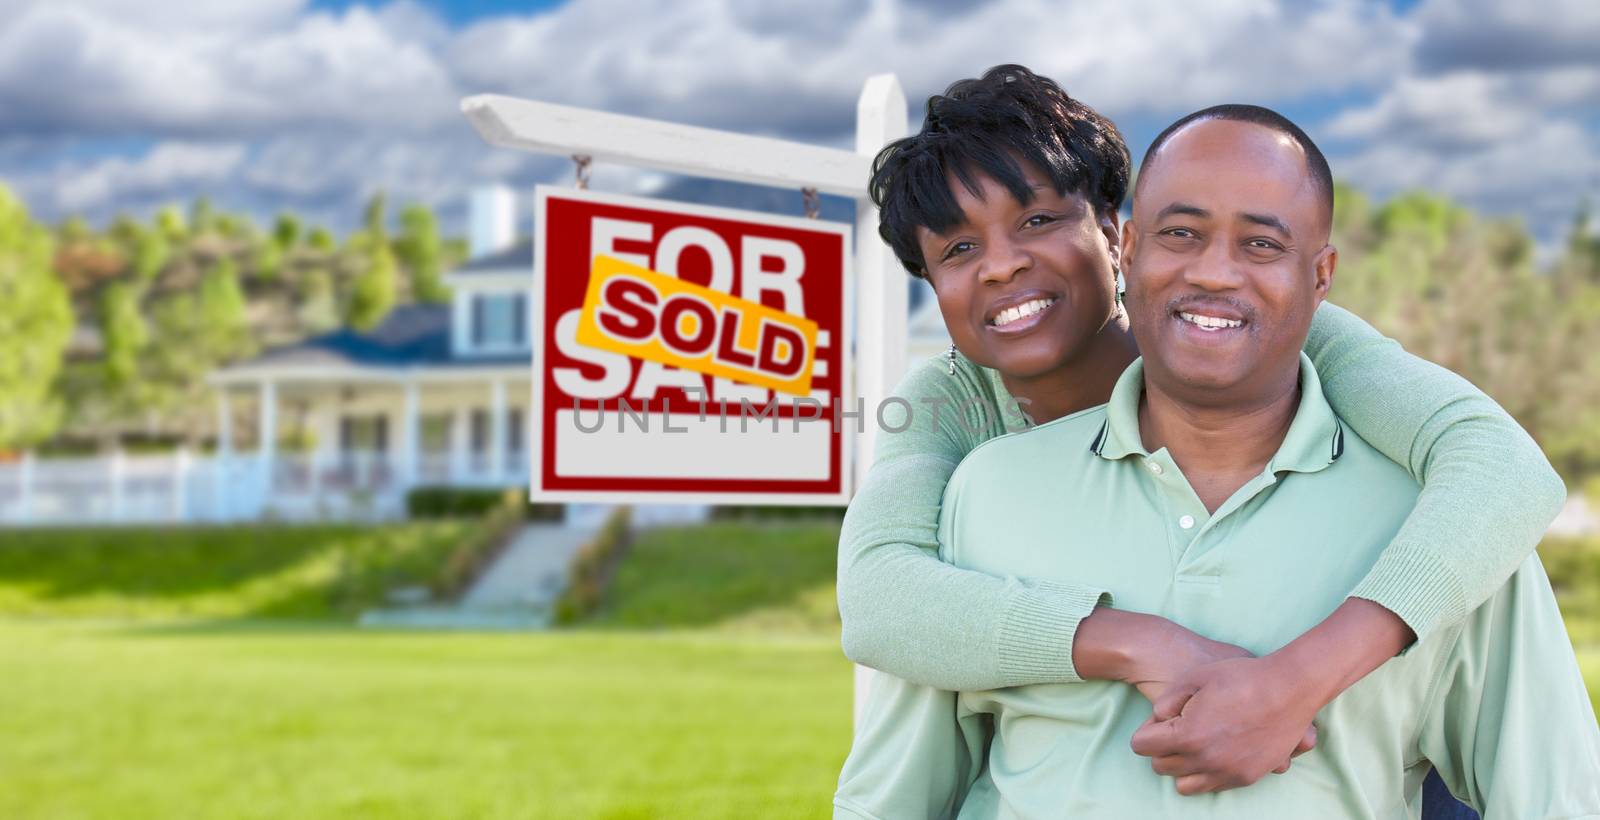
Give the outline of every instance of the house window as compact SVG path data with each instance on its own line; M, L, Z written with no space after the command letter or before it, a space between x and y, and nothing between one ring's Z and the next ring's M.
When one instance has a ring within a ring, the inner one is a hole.
M488 444L490 440L490 412L483 409L475 409L471 412L470 421L470 451L476 455L487 454L489 448Z
M523 411L519 408L509 408L507 415L508 420L507 425L507 448L510 453L521 453L524 448L524 430Z
M382 413L374 415L345 415L341 417L339 427L339 450L344 453L361 452L387 452L388 420Z
M527 307L526 294L518 292L509 294L475 294L472 298L472 340L474 348L485 349L521 349L527 347L526 319Z

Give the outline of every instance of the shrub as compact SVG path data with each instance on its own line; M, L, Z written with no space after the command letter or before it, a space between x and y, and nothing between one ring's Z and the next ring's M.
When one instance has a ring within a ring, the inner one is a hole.
M564 506L555 504L534 504L526 501L527 489L466 488L445 486L423 486L412 489L407 496L407 511L410 518L476 517L486 515L504 505L520 507L523 519L541 521L561 521L564 514Z
M710 514L710 519L716 521L736 521L751 522L756 521L793 522L842 521L846 508L841 506L773 506L721 506L713 507Z
M513 498L510 503L505 503L488 514L459 544L450 554L431 581L430 586L437 600L454 600L464 593L471 584L508 546L523 522L521 511Z
M568 587L554 605L553 617L557 624L570 625L588 616L600 607L617 567L631 542L631 508L624 506L618 508L605 522L592 540L578 550L570 565Z

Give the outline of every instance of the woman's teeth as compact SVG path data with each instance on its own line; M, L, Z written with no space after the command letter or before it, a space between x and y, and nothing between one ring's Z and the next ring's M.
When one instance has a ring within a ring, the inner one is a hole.
M1026 317L1033 315L1042 311L1055 303L1056 299L1050 298L1048 299L1036 299L1002 311L990 321L991 326L1001 327Z
M1228 328L1236 328L1242 326L1242 321L1202 315L1185 312L1179 312L1180 318L1205 330L1212 331Z

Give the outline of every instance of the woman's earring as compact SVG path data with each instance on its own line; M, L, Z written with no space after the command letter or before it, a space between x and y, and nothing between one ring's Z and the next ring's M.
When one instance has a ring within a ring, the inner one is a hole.
M956 371L956 347L952 344L947 351L948 375L954 375Z
M1120 311L1123 301L1124 294L1126 291L1126 285L1124 277L1119 266L1115 269L1115 301Z

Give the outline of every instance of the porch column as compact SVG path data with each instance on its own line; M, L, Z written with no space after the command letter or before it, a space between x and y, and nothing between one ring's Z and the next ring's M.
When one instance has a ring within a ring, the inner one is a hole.
M173 463L174 474L173 478L172 513L174 521L179 522L187 521L189 516L188 489L191 460L190 454L186 446L180 446L174 456Z
M232 412L229 389L224 385L217 390L217 441L215 454L211 462L211 476L214 506L214 518L218 520L227 520L229 516L227 507L229 475L233 452L232 429Z
M276 444L276 386L274 381L265 380L260 383L260 407L258 415L258 456L261 470L265 473L268 489L275 484L275 471L274 467Z
M112 521L122 521L125 515L125 467L124 454L119 443L111 452L107 471L109 484L110 513Z
M217 393L217 440L216 455L220 458L226 458L231 457L233 444L231 427L232 417L230 395L227 387L221 387Z
M401 486L407 488L416 485L418 473L419 433L419 387L416 381L406 381L404 389L404 404L400 426L399 467Z
M451 484L460 484L467 474L467 459L470 443L468 426L469 419L467 407L457 404L452 408L449 438L449 467Z
M19 512L19 520L25 523L32 520L34 512L35 456L33 450L25 450L22 455L19 473L20 487Z
M488 450L489 458L489 472L492 481L499 483L504 480L505 468L505 453L507 445L507 426L506 385L503 379L495 379L491 382L490 439Z

